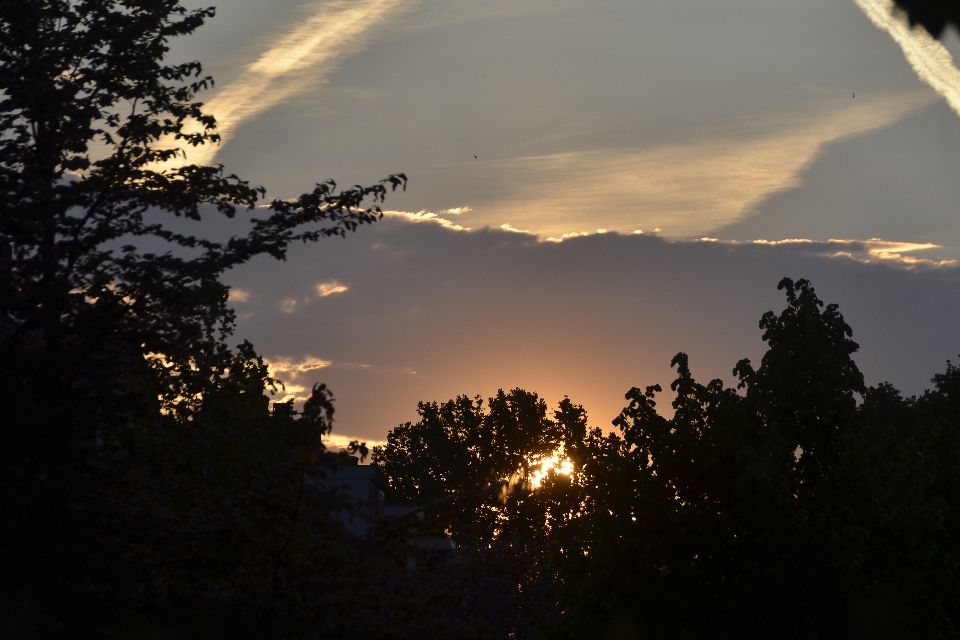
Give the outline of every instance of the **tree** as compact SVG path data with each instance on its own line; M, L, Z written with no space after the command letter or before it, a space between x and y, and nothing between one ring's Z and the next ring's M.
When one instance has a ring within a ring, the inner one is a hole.
M782 280L778 288L786 290L788 306L781 314L766 313L759 324L769 348L757 370L745 359L736 365L740 389L725 388L719 379L702 386L693 379L686 354L677 354L672 418L656 411L657 385L628 392L629 404L615 421L621 435L589 433L584 449L587 454L573 483L581 507L557 534L555 566L562 583L560 602L564 615L556 629L557 637L582 637L590 630L607 629L624 637L707 638L956 637L950 611L955 586L938 593L933 576L951 580L954 554L936 550L941 504L930 492L930 461L912 454L876 419L878 407L891 403L889 388L868 391L851 356L858 348L835 304L824 307L807 281ZM864 393L869 401L858 409L857 396Z
M389 476L395 499L417 502L439 497L433 525L466 544L457 567L475 569L483 579L463 582L467 596L458 610L473 612L498 637L532 637L715 638L956 638L960 619L960 582L958 578L960 514L960 369L951 364L933 379L934 388L919 397L905 398L887 382L868 389L852 357L859 348L837 305L823 305L809 281L782 279L786 309L764 314L759 324L768 348L758 367L746 359L736 364L737 388L714 380L705 385L694 380L686 353L676 354L671 412L658 411L659 384L630 390L613 434L589 427L585 411L565 398L549 420L544 403L533 393L517 390L491 398L486 411L480 398L418 404L421 421L398 426L373 456ZM496 501L477 489L524 468L525 451L550 452L560 447L571 464L570 474L549 474L539 488Z
M161 386L166 410L185 408L227 357L219 338L230 333L233 316L226 306L227 289L218 279L219 274L262 253L281 259L290 243L340 235L378 219L379 209L362 209L364 199L382 200L387 188L405 184L403 175L391 176L377 185L338 192L331 181L292 201L272 200L267 218L252 221L247 235L221 243L174 230L170 223L178 218L200 222L202 210L234 218L238 209L252 209L266 192L222 171L224 167L187 165L189 147L218 143L214 116L204 113L195 95L212 84L197 62L165 66L168 39L194 32L214 9L187 11L175 0L10 0L0 10L0 122L4 131L0 144L0 193L4 194L0 238L14 255L4 262L5 278L17 283L16 295L5 297L3 310L13 342L38 341L47 388L61 391L72 370L67 366L76 340L110 337L130 344L143 353ZM138 251L134 243L148 240L178 250L160 254ZM184 132L191 121L200 124L199 133ZM164 169L164 163L179 159L184 165Z
M934 38L941 38L947 26L951 25L956 29L960 24L960 3L956 0L896 0L896 6L906 12L911 26L921 24Z
M536 627L557 614L547 592L553 580L543 565L551 529L548 513L570 510L564 501L569 483L562 475L547 471L540 488L531 493L526 486L533 474L544 471L541 463L559 452L575 450L585 433L586 413L565 398L551 420L545 402L536 394L515 388L507 393L500 389L485 405L481 397L461 396L443 403L421 401L417 406L420 422L402 424L389 432L386 445L374 448L372 459L387 474L391 489L389 502L428 505L426 530L434 535L451 535L459 546L459 571L465 571L463 590L467 595L458 607L460 615L471 615L494 637L534 637Z
M162 615L149 604L187 598L189 584L201 609L217 599L249 612L262 632L282 598L278 599L278 564L299 541L309 545L305 532L302 484L324 452L318 435L329 429L333 407L326 389L317 387L310 417L296 428L277 430L263 393L275 384L248 343L232 350L227 343L234 325L221 273L262 254L281 259L292 242L313 242L348 232L381 217L378 206L388 189L406 185L401 173L370 186L338 191L332 180L293 200L270 200L264 217L250 220L246 232L225 242L207 240L199 223L208 215L243 217L265 197L265 189L252 186L220 167L189 165L189 149L218 142L215 117L204 112L197 93L211 86L199 62L171 65L164 62L170 39L192 33L214 14L213 8L188 11L177 0L8 0L0 4L0 388L3 389L2 509L3 618L21 634L86 633L125 617ZM252 565L236 564L224 539L238 539ZM241 592L255 584L243 568L257 567L259 585L272 584L270 594ZM272 579L262 580L266 558L273 557ZM231 529L237 517L250 526Z
M559 424L547 417L547 405L537 394L515 389L507 393L502 390L489 399L486 411L482 398L461 396L443 403L418 402L419 423L404 423L388 432L387 445L374 447L372 459L387 475L391 490L387 500L395 503L424 504L455 494L463 494L460 507L444 513L444 527L464 543L484 548L503 534L508 519L516 526L519 513L512 513L519 503L513 500L508 508L504 499L510 485L522 486L544 461L564 448L564 432ZM502 491L482 491L486 487L505 483Z

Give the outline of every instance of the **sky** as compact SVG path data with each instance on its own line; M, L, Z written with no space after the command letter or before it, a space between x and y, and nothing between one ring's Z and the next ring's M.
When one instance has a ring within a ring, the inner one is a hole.
M687 352L696 378L732 381L731 370L740 357L762 358L760 315L786 304L776 285L782 277L809 278L824 301L839 304L861 348L856 357L869 385L888 380L907 394L919 393L960 349L960 117L960 38L950 31L941 43L906 25L885 0L508 0L273 0L224 0L207 26L172 46L172 61L200 59L218 83L203 101L218 120L223 144L190 153L193 163L216 162L280 198L293 197L330 178L344 185L369 184L398 171L410 177L407 191L388 194L385 219L348 237L294 248L284 263L260 258L228 274L240 337L250 339L299 402L315 382L327 382L337 398L333 445L355 438L380 443L392 427L416 418L416 404L519 387L539 393L553 407L565 395L586 407L593 425L608 429L630 387L670 383L672 355Z

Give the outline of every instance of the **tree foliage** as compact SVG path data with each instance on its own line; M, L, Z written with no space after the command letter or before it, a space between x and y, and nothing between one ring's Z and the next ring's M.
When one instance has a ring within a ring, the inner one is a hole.
M628 392L629 404L615 421L622 433L589 440L590 455L575 486L586 509L569 523L557 562L563 585L561 636L580 637L588 628L611 627L632 637L683 638L781 637L786 638L912 637L955 637L954 588L935 576L953 573L953 543L944 544L942 501L936 495L938 459L899 439L883 422L890 414L880 406L890 388L867 390L851 355L858 349L835 304L824 308L807 281L782 280L789 306L779 315L767 313L759 323L769 348L757 370L746 359L737 364L738 388L727 388L717 379L704 386L693 379L686 354L676 356L672 418L656 411L657 385Z
M941 38L947 26L951 25L955 28L960 27L960 1L956 0L895 0L896 7L906 12L911 26L922 25L934 38Z
M481 397L460 396L443 403L427 402L418 403L419 422L402 424L389 432L386 445L374 448L372 459L387 475L391 487L390 502L425 505L425 533L453 537L460 549L460 568L474 573L473 579L464 581L464 598L458 609L471 614L487 637L525 637L556 615L548 590L554 581L542 563L550 543L549 511L568 510L569 504L557 509L568 494L565 478L549 472L538 490L529 492L530 478L556 453L576 447L585 434L586 412L565 398L550 418L546 402L534 393L515 388L507 393L500 389L485 405Z
M400 173L375 185L339 190L331 180L294 199L263 201L267 192L223 171L223 167L190 165L190 149L219 142L214 115L205 112L198 94L213 85L197 61L173 66L164 60L171 39L193 33L215 11L186 9L176 0L10 0L0 3L0 381L4 402L0 550L3 636L87 636L139 625L183 634L210 624L257 637L292 633L303 623L330 629L331 592L343 575L330 570L351 556L335 517L337 498L305 488L327 458L319 436L329 431L333 412L328 390L317 386L301 421L270 417L265 393L277 387L251 345L229 346L234 319L220 275L260 254L282 259L289 244L343 235L381 217L376 204L407 179ZM203 221L210 217L236 218L242 232L226 241L211 241Z
M551 420L528 421L550 438L518 437L516 456L498 453L508 466L484 465L477 451L494 451L479 400L460 398L444 404L420 403L421 422L392 430L387 446L375 452L398 494L408 500L450 492L485 480L464 469L497 469L502 478L523 456L520 442L562 446L572 465L571 476L551 475L540 489L489 507L497 512L500 537L533 531L522 561L491 544L490 555L514 567L536 567L501 597L510 604L536 593L540 625L513 625L514 638L542 631L551 637L696 638L956 638L959 615L957 557L960 454L960 370L950 364L924 396L904 399L889 383L868 389L852 357L858 347L836 304L823 305L807 280L782 280L787 306L781 313L767 312L759 322L768 348L758 367L745 359L736 364L737 387L695 381L686 353L674 357L673 401L667 411L658 408L659 385L630 389L614 434L588 427L584 410L565 399ZM448 522L484 522L472 502L450 502ZM513 397L537 397L514 389Z

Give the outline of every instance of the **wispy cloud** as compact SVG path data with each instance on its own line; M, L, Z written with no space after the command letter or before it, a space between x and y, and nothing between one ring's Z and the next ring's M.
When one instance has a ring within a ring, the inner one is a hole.
M226 142L239 126L280 103L323 83L344 59L364 49L373 33L387 18L412 5L412 0L334 0L315 3L310 14L290 30L276 38L276 43L245 68L240 76L216 94L214 98L205 104L204 110L216 117L222 141ZM210 164L220 147L213 145L187 149L187 162L194 164Z
M908 254L942 249L941 245L920 242L887 240L881 238L816 240L808 238L763 239L745 240L722 240L713 237L685 238L666 238L670 244L679 245L690 243L716 243L724 245L766 245L771 246L794 245L806 245L809 252L824 257L846 257L865 263L885 262L907 268L920 267L960 267L960 260L918 257ZM517 228L507 223L499 225L497 231L528 236L530 244L544 243L557 244L589 236L609 234L626 236L644 236L643 230L617 231L600 228L593 232L583 231L569 232L547 237L529 230ZM410 222L430 222L451 230L469 233L483 230L463 228L433 214L394 211L391 216ZM338 363L338 366L368 368L375 365L351 363ZM660 228L651 230L654 236L659 236ZM406 369L406 373L415 373Z
M939 244L891 241L875 238L863 241L835 239L829 240L831 244L845 245L854 249L854 251L841 251L837 255L854 258L863 262L884 261L893 262L908 268L919 266L928 267L956 267L959 263L954 259L940 260L904 255L909 253L940 248ZM867 255L857 255L856 249Z
M798 186L804 171L817 159L824 145L840 138L884 127L932 101L927 92L913 92L853 101L848 97L843 105L835 104L830 114L786 127L767 137L720 139L648 148L606 148L518 158L488 162L489 171L503 174L509 186L498 201L476 205L468 220L496 227L510 220L522 219L523 225L544 238L593 229L576 229L589 219L591 226L626 232L638 229L657 230L667 237L696 237L746 216L759 203L774 193Z
M434 212L430 212L423 210L417 212L395 211L385 211L384 214L388 217L399 217L411 222L431 222L452 230L459 231L467 231L471 229L455 223ZM448 214L457 215L471 211L470 207L459 207L452 209L442 210L440 214Z
M349 290L348 286L340 284L337 280L318 284L316 288L317 292L320 297L325 297L345 292Z
M323 437L322 441L325 446L330 449L346 449L351 441L356 440L365 443L370 450L375 446L382 446L388 443L384 440L373 440L366 438L357 436L330 434Z
M272 377L284 374L298 376L306 372L313 371L330 366L333 362L311 356L305 356L304 358L295 361L290 359L277 359L273 360L268 363Z
M801 238L792 238L780 240L769 240L761 239L744 242L734 241L722 241L727 244L788 245L809 244L813 252L829 257L850 258L864 263L889 262L908 269L919 267L938 268L960 266L960 262L953 259L933 259L904 254L942 248L937 244L885 240L876 237L867 240L847 239L831 239L825 242ZM705 241L718 241L710 238L704 238Z
M877 27L887 32L900 47L905 57L919 78L925 82L944 98L954 111L960 114L960 72L955 65L950 52L939 42L930 36L921 25L911 28L905 14L901 11L895 11L893 0L854 0L858 6Z
M299 359L284 358L264 359L270 376L284 383L285 396L278 401L284 402L292 399L298 403L306 401L308 387L305 380L318 370L326 368L332 365L332 361L306 355Z
M500 224L500 229L508 232L524 234L532 234L532 232L528 230L524 229L520 229L515 227L508 223Z
M334 362L310 356L305 356L297 360L288 358L265 359L270 375L284 383L284 396L273 399L276 402L286 402L292 400L299 408L309 395L317 371L330 367ZM322 437L322 441L325 446L334 450L347 447L352 440L364 441L371 450L374 446L387 444L387 442L356 436L331 433Z
M340 361L336 362L309 355L305 355L299 358L282 357L264 358L270 376L284 384L284 395L276 401L284 402L292 400L298 405L306 400L314 383L318 381L317 372L322 369L334 368L340 371L365 371L405 376L415 376L417 372L408 367Z

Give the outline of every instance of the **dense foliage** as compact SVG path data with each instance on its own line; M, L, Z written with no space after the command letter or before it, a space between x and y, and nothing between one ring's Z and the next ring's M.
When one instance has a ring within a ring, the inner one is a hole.
M175 0L6 0L0 4L0 382L4 407L0 475L0 635L7 637L91 636L140 629L192 632L207 626L259 637L310 625L331 628L350 619L350 606L331 606L331 595L354 561L334 514L337 498L304 488L328 458L319 437L330 429L333 410L328 390L317 386L301 421L271 418L265 393L275 385L250 344L228 345L234 319L221 273L262 253L281 259L290 243L341 235L380 217L375 203L406 179L400 174L373 186L340 191L329 181L294 200L269 201L262 219L243 221L266 193L215 166L192 166L185 149L219 142L214 116L205 113L196 95L213 83L196 62L172 66L163 62L170 39L194 32L214 10L187 10ZM242 233L223 243L209 240L200 218L239 215Z
M424 504L427 520L421 533L452 537L459 546L459 567L480 576L466 583L463 610L473 613L479 632L497 637L515 637L534 632L543 622L557 617L548 591L555 581L542 565L550 540L550 527L545 525L552 500L565 501L569 496L561 478L531 494L528 484L532 475L557 451L582 438L586 418L584 410L565 399L550 419L546 404L537 394L515 389L507 393L501 390L484 405L482 398L459 397L443 403L421 402L417 408L421 421L400 425L389 432L387 445L374 448L372 459L387 475L392 490L387 499L397 504Z
M960 623L960 518L960 369L952 365L933 378L934 388L920 397L905 399L888 384L868 389L851 356L858 348L836 305L823 305L807 281L782 280L788 306L781 314L766 313L759 324L768 348L758 368L745 359L736 365L737 388L725 387L719 379L704 385L693 379L687 354L676 355L671 412L657 411L658 385L629 391L614 434L587 427L584 411L564 399L551 422L537 414L546 439L538 442L527 433L515 440L562 447L574 467L570 476L551 474L541 488L487 507L497 513L496 532L539 531L523 558L527 571L502 598L508 601L537 593L540 619L512 622L513 633L578 639L604 633L623 638L953 638ZM477 483L463 468L485 468L480 448L466 444L489 430L479 404L461 398L441 405L420 403L421 422L399 426L374 456L388 474L399 498L412 499L418 490L452 492ZM474 502L454 500L451 515L437 517L452 534L467 535L457 517L481 523ZM510 463L487 473L524 472L528 467L505 454ZM495 543L488 553L510 560ZM470 421L455 408L473 406ZM511 398L537 398L516 389Z
M896 7L906 12L911 26L919 24L923 26L930 34L937 38L941 38L947 26L953 26L956 30L960 25L960 1L956 0L895 0Z

